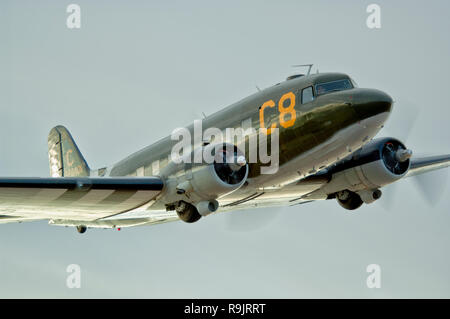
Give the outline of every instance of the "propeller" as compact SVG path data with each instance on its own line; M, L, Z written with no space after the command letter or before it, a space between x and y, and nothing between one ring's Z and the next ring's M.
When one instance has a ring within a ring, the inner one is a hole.
M236 146L234 150L230 150L225 144L224 146L217 150L216 159L214 163L214 167L219 178L223 181L231 185L240 184L244 178L246 174L247 168L246 166L247 162L244 155L240 154Z
M405 173L408 168L409 162L408 164L408 160L412 155L412 150L406 149L399 143L388 142L383 146L382 153L382 158L384 163L389 170L391 172L397 175L401 175Z
M413 131L415 126L416 121L420 113L420 108L410 101L406 103L396 103L394 107L395 112L392 115L385 129L388 135L392 136L407 144L408 139ZM411 180L421 196L429 205L433 206L439 202L442 198L447 180L448 170L441 170L407 178ZM393 205L398 186L396 182L385 187L380 203L388 212ZM403 158L414 156L418 157L425 156L425 154L413 154L407 150L402 150L399 152L394 152L395 156L395 161L384 161L388 165L394 162L402 162Z

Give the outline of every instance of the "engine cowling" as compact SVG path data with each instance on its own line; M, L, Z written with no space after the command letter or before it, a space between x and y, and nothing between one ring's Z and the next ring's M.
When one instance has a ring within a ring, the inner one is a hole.
M408 172L410 165L410 159L412 152L405 147L405 145L398 140L393 138L384 138L371 141L354 154L348 161L345 161L341 164L336 166L333 170L337 172L343 172L350 185L354 188L360 185L364 188L378 188L394 182L400 179Z
M234 145L225 143L207 145L197 149L190 155L190 159L179 164L171 163L166 169L164 173L168 178L167 186L167 199L168 203L184 200L195 205L201 201L205 200L209 201L230 193L240 188L245 182L247 178L249 170L244 154ZM201 161L197 162L200 157Z
M224 143L219 145L210 145L206 146L204 152L213 155L214 159L213 163L199 165L193 164L191 168L192 177L189 181L194 192L200 197L207 199L214 199L234 191L241 187L246 181L248 174L248 167L243 154L236 146Z
M374 191L381 187L392 183L400 179L406 175L410 167L410 159L412 152L405 147L405 145L395 138L380 138L370 142L357 151L349 158L342 161L329 169L326 175L330 176L330 180L320 191L321 195L336 195L343 191L349 191L358 193L364 202L369 203L378 198L381 194ZM320 194L313 194L320 197Z

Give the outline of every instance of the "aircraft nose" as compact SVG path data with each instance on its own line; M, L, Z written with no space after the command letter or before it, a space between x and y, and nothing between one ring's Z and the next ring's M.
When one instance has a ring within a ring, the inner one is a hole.
M359 89L359 91L354 95L352 104L361 121L362 120L375 116L381 113L388 113L392 110L393 99L389 95L382 91L374 89Z

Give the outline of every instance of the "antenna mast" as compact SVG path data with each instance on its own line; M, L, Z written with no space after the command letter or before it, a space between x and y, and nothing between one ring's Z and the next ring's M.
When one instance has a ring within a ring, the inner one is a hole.
M310 74L313 64L303 64L301 65L292 65L292 67L308 67L308 70L307 75L311 75Z

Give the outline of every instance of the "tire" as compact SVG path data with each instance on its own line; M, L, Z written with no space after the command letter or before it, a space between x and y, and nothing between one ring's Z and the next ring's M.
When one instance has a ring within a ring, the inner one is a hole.
M76 228L78 232L79 233L81 234L86 232L87 228L86 226L80 225L81 226L76 226Z
M183 221L187 223L193 223L197 221L202 217L198 212L196 208L196 207L189 203L183 202L185 201L180 201L176 209L177 214L179 218Z
M355 193L350 191L345 191L349 193L347 193L347 197L346 199L342 199L337 196L336 198L341 207L342 207L348 210L354 210L360 207L363 203L362 199L359 195Z

